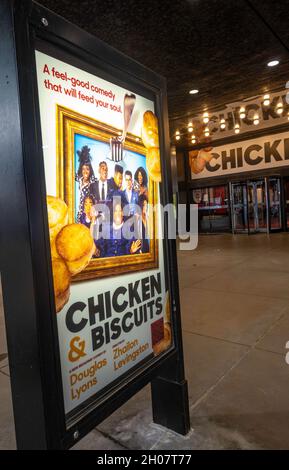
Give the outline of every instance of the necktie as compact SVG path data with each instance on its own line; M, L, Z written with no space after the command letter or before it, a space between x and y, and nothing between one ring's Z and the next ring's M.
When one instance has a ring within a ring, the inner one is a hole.
M105 199L105 187L104 183L102 183L102 187L101 196L102 201L106 200Z

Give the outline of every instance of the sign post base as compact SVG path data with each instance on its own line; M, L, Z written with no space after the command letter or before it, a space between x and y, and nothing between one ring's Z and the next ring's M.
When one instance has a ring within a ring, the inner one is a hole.
M189 432L190 428L188 397L188 390L187 381L185 380L178 382L159 377L151 382L153 417L154 422L172 430L178 434L185 435Z

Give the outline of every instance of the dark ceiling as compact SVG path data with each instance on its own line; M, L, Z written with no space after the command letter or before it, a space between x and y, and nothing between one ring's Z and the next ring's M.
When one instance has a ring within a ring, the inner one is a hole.
M210 111L222 108L226 104L261 94L268 90L284 89L289 75L289 0L117 0L37 0L42 4L167 78L171 130L187 124L188 118L200 113L206 108ZM265 65L271 58L278 58L281 64L271 69ZM199 88L199 94L193 96L188 93L191 88Z

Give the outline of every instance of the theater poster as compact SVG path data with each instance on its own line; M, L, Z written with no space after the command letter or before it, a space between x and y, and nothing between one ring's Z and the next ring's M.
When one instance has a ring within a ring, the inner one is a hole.
M37 75L47 198L48 218L56 312L58 329L65 411L68 418L90 404L96 403L112 389L147 367L172 346L170 301L166 284L163 246L161 213L159 209L161 173L158 127L153 101L41 52L36 50Z

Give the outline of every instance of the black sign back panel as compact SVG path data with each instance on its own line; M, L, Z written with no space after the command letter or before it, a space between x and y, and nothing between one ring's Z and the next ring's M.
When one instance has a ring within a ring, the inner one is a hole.
M159 142L161 159L162 181L159 186L162 204L171 202L172 194L165 80L139 64L33 2L16 2L4 1L1 6L2 32L5 50L1 56L1 77L0 98L5 117L0 126L4 157L1 162L1 184L2 190L1 209L5 223L1 228L1 268L14 412L18 447L23 449L34 448L51 449L68 448L114 411L148 383L152 382L153 415L155 421L185 435L189 428L187 385L184 375L175 240L166 240L163 244L165 267L165 281L169 294L173 340L171 347L150 361L144 361L94 396L80 404L75 413L65 413L60 351L53 285L52 262L47 214L45 173L35 56L35 50L82 70L152 101L159 124ZM13 174L13 192L9 178L9 174ZM18 217L13 216L15 210Z

